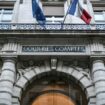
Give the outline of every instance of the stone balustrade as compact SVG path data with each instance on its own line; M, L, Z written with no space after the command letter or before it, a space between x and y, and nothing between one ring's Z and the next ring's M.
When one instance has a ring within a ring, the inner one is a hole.
M43 25L37 24L21 23L13 23L3 24L5 23L2 24L1 22L0 26L0 30L76 30L74 31L79 30L105 30L105 24L92 24L88 25L84 24L47 24Z

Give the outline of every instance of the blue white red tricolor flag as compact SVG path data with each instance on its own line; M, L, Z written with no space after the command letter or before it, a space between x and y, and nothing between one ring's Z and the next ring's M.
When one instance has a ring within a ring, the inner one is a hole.
M72 4L70 5L68 10L68 14L75 15L77 8L78 10L79 14L78 12L78 17L80 17L86 24L90 24L92 18L90 14L82 7L80 0L72 0Z

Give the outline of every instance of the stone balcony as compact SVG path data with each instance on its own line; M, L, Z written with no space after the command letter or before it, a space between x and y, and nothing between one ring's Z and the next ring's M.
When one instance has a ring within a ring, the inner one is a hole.
M22 24L18 23L4 24L1 23L0 26L0 36L4 35L8 36L6 35L10 36L8 35L13 35L15 36L20 34L23 35L31 35L29 36L34 35L57 35L58 33L59 37L61 35L65 35L69 36L76 35L80 36L83 35L92 35L90 36L96 35L94 36L100 35L105 36L105 24L92 24L88 25L84 24L63 24L65 25L59 24L48 24L44 25L36 24L32 24L20 23Z
M37 24L30 24L22 23L24 24L20 23L22 24L18 23L16 24L12 23L14 24L0 24L0 30L105 30L105 24L92 24L88 25L84 24L63 24L65 25L59 24L47 24L43 25Z

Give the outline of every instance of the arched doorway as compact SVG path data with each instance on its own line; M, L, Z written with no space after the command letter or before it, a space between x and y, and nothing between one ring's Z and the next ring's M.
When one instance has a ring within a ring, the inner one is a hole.
M32 105L75 105L75 103L67 96L61 93L51 92L52 93L48 93L40 95L35 101L33 101Z
M85 93L83 92L81 88L78 84L77 81L73 80L75 79L71 77L66 75L63 73L59 73L55 71L56 72L50 72L46 74L40 75L36 78L31 83L25 90L22 95L21 105L87 105L88 102L87 101Z

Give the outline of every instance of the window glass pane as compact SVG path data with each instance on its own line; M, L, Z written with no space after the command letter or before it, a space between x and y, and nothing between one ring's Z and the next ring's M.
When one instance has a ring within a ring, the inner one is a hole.
M11 14L12 13L12 9L5 9L4 12L4 14L8 13L6 14Z
M45 16L64 16L64 6L63 5L61 6L56 7L58 6L43 6L43 9Z
M3 14L2 19L2 21L11 21L12 19L12 14Z
M43 9L45 16L64 16L64 2L65 4L64 0L40 0L42 1Z
M13 10L11 9L1 9L0 15L1 13L0 21L3 22L11 22L12 18L12 16L13 12L12 14Z
M96 22L97 20L101 21L105 20L103 13L97 13L99 12L95 13L95 18Z

